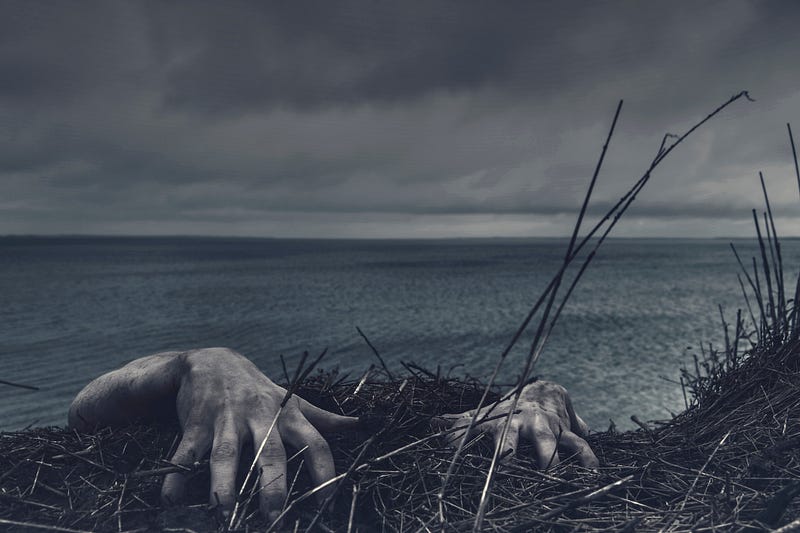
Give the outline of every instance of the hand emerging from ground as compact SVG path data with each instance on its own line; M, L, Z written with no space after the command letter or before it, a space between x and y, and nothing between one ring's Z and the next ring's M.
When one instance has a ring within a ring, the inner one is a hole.
M276 519L286 499L286 456L284 442L299 450L304 450L304 457L313 481L317 486L333 478L335 474L331 450L320 433L357 427L357 419L334 414L316 407L293 395L282 410L268 438L267 434L286 394L285 389L272 382L250 361L234 351L222 347L182 352L161 353L138 359L119 369L99 377L84 388L73 401L69 413L69 426L86 432L100 426L116 426L135 421L153 419L157 412L176 406L182 438L171 460L175 464L188 466L200 460L210 451L210 505L220 505L224 513L232 510L236 497L236 479L241 446L251 440L255 451L267 438L256 464L261 472L259 498L260 508L265 517ZM178 472L165 476L161 492L164 503L178 503L184 498L186 477ZM317 492L320 499L326 497L332 487Z
M504 457L517 451L518 444L520 437L533 443L539 467L545 469L560 462L558 447L576 455L581 465L588 467L598 466L598 460L588 444L583 438L588 432L588 425L575 413L568 392L560 385L545 381L536 381L524 387L512 418L501 453ZM490 406L482 408L471 434L487 432L492 434L496 443L501 437L506 417L501 415L508 413L511 406L511 398L499 403L493 410ZM445 419L455 427L468 427L474 414L474 410L460 414L445 415ZM453 432L449 437L449 442L455 446L463 436L466 429ZM484 416L490 420L480 423Z

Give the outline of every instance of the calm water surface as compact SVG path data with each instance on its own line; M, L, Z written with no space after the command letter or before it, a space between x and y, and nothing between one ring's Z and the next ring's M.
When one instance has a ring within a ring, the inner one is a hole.
M31 425L63 425L70 400L89 380L136 357L159 351L209 346L229 346L251 357L268 375L281 379L280 354L292 365L304 351L331 350L326 362L358 375L375 360L354 329L360 325L394 369L409 360L459 376L487 377L496 359L561 261L566 243L562 240L346 241L156 238L0 238L0 378L41 387L37 393L0 386L0 431ZM720 342L722 335L717 305L722 304L732 316L741 302L735 261L725 240L615 240L606 244L574 294L537 367L537 374L567 386L579 411L594 429L606 429L611 417L620 427L631 427L630 414L645 419L666 418L683 408L681 388L661 377L676 379L680 366L699 342ZM520 371L527 343L522 342L503 368L502 380L509 383ZM784 241L786 272L796 271L800 258L800 242ZM751 241L735 242L749 258L755 250Z

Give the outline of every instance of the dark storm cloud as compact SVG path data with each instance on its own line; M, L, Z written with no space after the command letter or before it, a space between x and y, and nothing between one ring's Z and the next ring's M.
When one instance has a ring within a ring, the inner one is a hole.
M139 32L134 22L137 17L133 6L106 2L61 2L47 3L2 1L0 5L3 15L0 19L0 67L3 75L0 84L0 97L7 103L37 106L64 105L98 93L119 89L123 84L135 81L137 74L144 75L145 58L137 49L142 50Z
M790 43L800 9L796 3L742 4L709 1L700 6L630 2L351 2L301 2L261 4L258 9L232 9L229 4L207 3L205 9L187 10L179 4L156 4L148 15L165 70L166 104L177 108L221 112L276 106L303 109L341 105L396 104L434 94L492 90L512 99L550 99L554 94L616 91L633 81L638 85L626 88L659 93L661 107L670 108L671 101L704 91L696 84L681 83L692 78L734 88L751 76L794 80L788 61L794 56ZM653 93L641 97L654 102ZM742 67L753 71L743 76Z
M227 111L234 107L282 105L298 108L361 104L365 102L400 102L440 91L462 91L529 79L531 70L549 68L540 78L557 78L559 58L570 53L557 39L557 34L571 28L556 28L549 24L545 6L529 2L299 2L263 4L256 10L230 9L229 5L213 4L192 13L158 6L151 15L162 54L167 57L185 54L167 74L168 103L180 107Z
M744 220L760 201L756 172L764 170L791 233L800 233L783 123L800 118L800 69L793 68L800 42L796 29L800 5L793 2L349 2L86 2L60 3L0 2L0 232L152 232L368 236L428 235L564 233L587 183L617 99L627 100L597 192L595 214L614 202L645 168L665 131L681 131L732 94L749 88L758 102L738 106L700 132L660 170L631 213L656 235L674 221L680 234L707 227L703 220Z

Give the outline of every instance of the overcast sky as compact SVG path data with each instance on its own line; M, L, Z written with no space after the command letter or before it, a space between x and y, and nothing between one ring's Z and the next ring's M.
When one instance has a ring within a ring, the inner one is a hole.
M667 159L616 233L627 236L751 236L751 208L763 206L756 172L765 174L782 234L800 235L800 203L785 123L792 122L800 139L800 2L515 2L479 1L155 2L0 2L0 234L171 234L316 237L550 236L568 234L619 99L626 100L595 195L598 207L614 201L642 174L666 132L680 133L738 91L748 89L757 102L738 101Z

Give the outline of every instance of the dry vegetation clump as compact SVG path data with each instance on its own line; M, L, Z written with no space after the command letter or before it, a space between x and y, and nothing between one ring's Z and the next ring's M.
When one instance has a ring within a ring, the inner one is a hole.
M716 379L726 382L712 393L705 383L706 395L675 419L633 432L594 433L589 440L603 465L594 473L569 460L547 471L538 470L531 450L524 445L516 458L499 465L483 527L500 531L561 530L640 530L765 529L800 517L800 508L792 500L800 491L800 363L800 342L793 340L774 352L752 350ZM305 381L297 393L325 408L365 416L365 432L360 435L338 435L330 439L342 480L331 508L322 513L313 497L296 502L311 488L298 455L289 462L290 497L283 526L339 531L412 531L441 529L437 495L453 454L429 424L432 415L474 407L484 390L478 382L450 379L410 366L402 379L336 381L336 373L320 373ZM0 434L0 524L11 530L33 530L34 526L59 531L225 530L225 526L207 506L208 465L200 462L191 472L190 506L183 508L163 508L158 500L162 474L176 469L166 461L177 442L177 427L144 425L83 435L55 427ZM489 436L472 439L461 455L442 502L445 531L471 530L493 447ZM238 529L267 529L253 502Z

